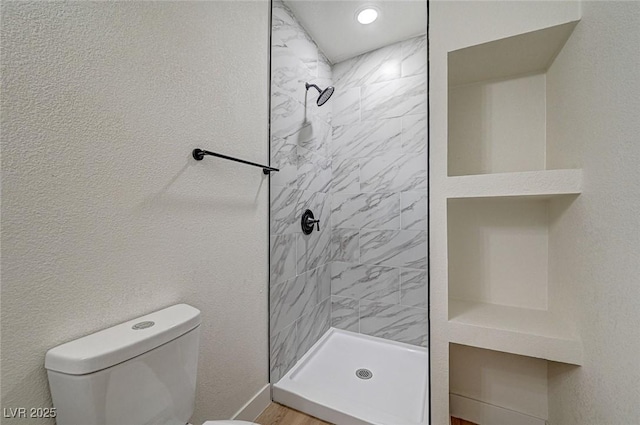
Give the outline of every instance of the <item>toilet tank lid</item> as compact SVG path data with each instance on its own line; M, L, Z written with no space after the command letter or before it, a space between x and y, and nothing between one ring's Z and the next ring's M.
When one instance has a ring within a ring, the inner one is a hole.
M197 327L201 321L199 310L186 304L178 304L120 324L69 342L51 349L45 355L45 366L47 370L76 375L81 375L90 373L113 366L149 351L182 335Z

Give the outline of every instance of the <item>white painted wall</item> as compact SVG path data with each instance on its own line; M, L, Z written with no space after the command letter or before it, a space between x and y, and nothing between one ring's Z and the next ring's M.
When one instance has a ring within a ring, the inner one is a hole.
M450 392L474 400L499 400L501 407L538 418L546 419L548 415L547 384L547 364L545 360L515 355L460 345L452 344L450 348L450 362L451 366L450 383Z
M541 310L547 310L548 270L548 201L501 198L489 198L487 199L457 199L448 201L449 265L449 298Z
M545 74L538 74L504 80L456 86L450 88L448 102L449 111L448 134L448 172L449 176L540 170L545 169L546 112L545 107Z
M2 407L45 407L51 405L43 362L47 348L175 303L188 302L203 311L198 392L194 422L230 417L267 383L267 317L268 181L260 170L212 158L197 163L189 156L192 148L199 146L260 162L268 160L268 42L269 6L267 2L154 2L86 3L2 2Z
M549 264L563 282L553 286L575 294L576 317L584 347L584 366L577 368L553 363L549 364L549 423L553 425L620 425L636 423L640 420L640 368L638 364L640 308L640 189L640 54L640 2L591 2L582 4L582 20L547 74L549 158L566 165L583 167L584 191L561 217L562 222L550 229L549 248L558 254ZM557 299L559 305L568 294L550 294L550 300Z

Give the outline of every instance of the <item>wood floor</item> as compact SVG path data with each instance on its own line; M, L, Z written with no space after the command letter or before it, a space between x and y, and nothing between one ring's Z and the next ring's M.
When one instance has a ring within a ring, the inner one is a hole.
M451 417L451 425L477 425L473 423L465 420L453 417Z
M276 403L271 403L256 420L255 422L261 425L330 425L329 423L307 415L298 411L289 408Z
M254 421L261 425L331 425L331 424L276 403L271 403L259 417ZM475 425L473 423L452 417L451 425Z

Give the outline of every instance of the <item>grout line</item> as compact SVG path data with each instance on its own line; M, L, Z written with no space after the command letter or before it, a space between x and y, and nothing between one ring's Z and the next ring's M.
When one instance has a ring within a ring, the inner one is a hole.
M361 301L362 300L358 299L358 332L360 335L361 331Z

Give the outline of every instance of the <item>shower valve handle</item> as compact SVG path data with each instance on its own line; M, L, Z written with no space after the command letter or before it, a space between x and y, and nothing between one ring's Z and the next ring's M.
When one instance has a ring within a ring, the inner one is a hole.
M308 235L312 233L314 229L314 224L316 224L318 232L320 229L319 224L320 220L315 218L311 210L308 209L302 214L301 225L303 233Z
M307 222L312 228L313 226L313 224L316 223L316 230L319 231L320 231L319 224L319 219L314 220L308 217Z

